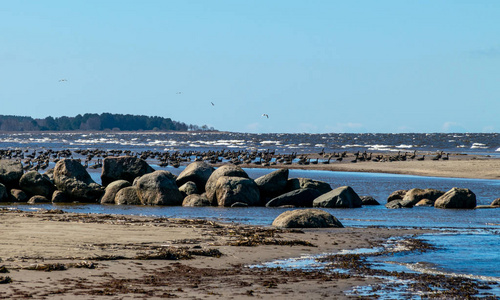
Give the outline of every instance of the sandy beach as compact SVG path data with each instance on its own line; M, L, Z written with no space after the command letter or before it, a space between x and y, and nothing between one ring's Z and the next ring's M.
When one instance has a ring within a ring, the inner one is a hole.
M101 299L151 299L170 298L193 299L234 299L254 297L264 299L304 299L305 295L312 299L326 298L348 299L344 292L355 286L375 283L381 280L362 276L350 276L317 272L309 272L260 269L247 266L279 259L351 249L373 247L393 236L412 235L423 232L419 230L410 230L367 228L341 228L293 230L217 223L209 221L153 218L132 216L77 214L58 211L36 212L23 212L2 210L0 221L0 233L2 237L0 250L1 266L5 267L9 273L0 274L3 280L12 281L1 285L0 298L6 299L23 298L46 299L87 299L97 297Z
M352 155L340 162L333 161L328 164L317 163L317 164L312 163L300 165L294 163L293 165L287 167L298 169L325 170L332 171L357 172L387 173L426 176L460 178L500 179L500 159L485 156L465 155L451 155L448 160L442 160L434 161L429 158L422 161L417 160L397 161L376 162L372 161L359 161L352 163L353 157ZM313 154L308 156L313 163L320 156ZM245 164L240 167L262 167L255 164ZM285 167L279 164L275 166L269 166L270 168ZM382 154L387 155L387 153Z

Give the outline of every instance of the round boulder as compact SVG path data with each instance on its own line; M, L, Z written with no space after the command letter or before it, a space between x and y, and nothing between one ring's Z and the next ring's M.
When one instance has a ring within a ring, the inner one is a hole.
M36 171L29 171L23 175L20 179L19 184L20 188L24 191L29 195L39 195L43 196L47 198L51 198L53 192L54 192L55 188L54 184L50 181L48 177L43 175Z
M211 206L211 202L208 200L204 194L203 195L195 194L190 194L192 195L188 195L183 201L182 206L189 207L196 207L207 206Z
M103 165L101 175L101 180L103 185L106 186L112 182L118 180L125 180L131 183L135 180L134 179L143 175L154 172L154 169L144 160L140 158L133 156L122 156L118 157L106 157L103 161Z
M93 181L89 174L86 170L84 166L82 166L79 160L73 159L64 159L57 162L54 171L54 181L57 189L65 193L69 198L71 202L96 203L100 199L104 192L104 188Z
M388 198L387 199L387 203L388 203L395 200L402 200L408 191L409 190L397 190L390 194Z
M236 177L222 176L217 180L216 185L216 194L217 204L220 206L230 207L233 204L237 202L242 202L252 206L259 204L260 198L259 189L255 183L252 179L240 177Z
M137 194L137 190L135 186L127 186L129 187L124 187L117 192L115 196L114 203L118 205L138 205L142 204Z
M8 201L9 197L8 196L7 189L1 182L0 184L0 202L4 202Z
M202 161L194 162L190 164L181 172L177 178L176 182L178 186L181 186L187 182L191 181L195 183L199 192L202 193L205 191L205 186L208 180L214 171L215 170L209 163Z
M458 188L454 187L436 200L433 207L440 208L451 208L468 209L472 209L476 207L476 197L474 193L468 189L462 188Z
M283 168L270 173L255 179L255 183L256 183L261 193L261 197L266 198L268 197L273 198L281 194L283 194L286 189L288 179L289 171L287 168Z
M293 210L287 211L281 214L273 221L272 225L277 227L292 228L318 228L335 227L342 228L344 227L341 222L332 215L324 211L317 209L303 209L299 210Z
M226 164L216 169L210 176L205 186L206 195L207 199L211 201L215 205L217 201L216 198L216 192L215 190L217 181L221 176L236 177L249 178L248 174L240 167L232 164Z
M64 193L58 190L55 190L52 196L52 203L66 203L70 202L69 197Z
M106 186L104 195L101 199L101 204L114 204L115 202L115 197L119 190L123 188L131 186L130 182L126 180L116 180L111 183L107 186Z
M10 188L17 187L20 179L23 174L23 167L21 162L10 160L0 160L0 183L1 183Z
M433 201L437 200L438 198L444 194L444 192L434 189L421 189L415 188L406 192L403 198L400 203L402 207L412 207L420 201L424 199L427 199Z
M143 205L181 205L183 198L175 182L172 178L172 174L167 171L160 170L142 176L135 181L135 186L137 189L137 194Z

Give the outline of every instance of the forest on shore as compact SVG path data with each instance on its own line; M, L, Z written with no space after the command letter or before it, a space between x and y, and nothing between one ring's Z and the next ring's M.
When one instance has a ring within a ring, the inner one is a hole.
M135 115L125 114L115 114L107 113L97 114L87 113L83 115L79 114L74 117L70 117L64 116L55 118L50 116L42 119L37 119L25 116L0 115L0 131L75 131L79 130L88 131L102 131L106 130L123 131L138 131L142 130L163 131L199 131L214 130L213 126L210 128L206 125L201 126L174 121L169 118L154 116Z

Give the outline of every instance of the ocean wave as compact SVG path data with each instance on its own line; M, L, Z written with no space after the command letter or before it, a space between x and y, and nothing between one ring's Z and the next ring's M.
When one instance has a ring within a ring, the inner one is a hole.
M490 148L485 144L481 143L473 143L471 147L469 148L474 149L486 149Z

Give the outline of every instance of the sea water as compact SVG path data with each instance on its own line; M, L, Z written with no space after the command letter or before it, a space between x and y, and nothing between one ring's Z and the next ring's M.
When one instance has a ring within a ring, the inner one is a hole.
M297 152L302 153L344 151L441 151L466 154L500 155L500 134L293 134L199 133L182 134L178 133L131 133L110 132L106 133L36 133L0 134L0 149L100 149L104 150L119 149L138 152L148 150L157 151L222 150L245 150L258 151L273 150L283 153ZM409 209L387 209L382 205L351 209L324 209L332 214L348 227L419 228L436 229L439 233L426 234L419 237L439 248L434 251L373 258L373 262L380 268L404 270L423 273L427 272L499 281L500 259L500 209L472 209L462 210L436 209L432 207L416 207ZM306 170L290 170L290 177L302 177L325 181L334 188L345 185L351 186L359 195L371 195L383 205L392 192L399 189L430 188L446 191L454 187L468 188L476 194L478 204L489 204L496 198L500 197L500 180L441 178L418 176L366 173L352 173ZM170 207L63 204L55 205L43 205L9 204L8 207L30 210L59 208L69 212L138 215L165 217L195 218L269 226L278 215L289 209L253 207L247 208L193 207ZM255 178L273 171L267 169L245 169L251 178ZM161 168L155 165L154 169L164 169L178 175L184 168ZM95 182L100 182L100 171L89 171ZM307 263L300 262L299 266L306 268ZM494 289L495 295L500 295L499 289ZM298 264L297 257L293 263Z

